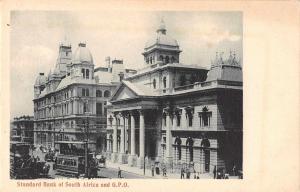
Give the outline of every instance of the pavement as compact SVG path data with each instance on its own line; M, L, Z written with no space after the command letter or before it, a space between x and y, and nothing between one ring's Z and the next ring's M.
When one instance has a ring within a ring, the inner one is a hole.
M162 176L162 174L159 175L155 174L152 177L152 173L151 169L146 169L145 172L145 176L144 173L144 169L142 169L135 167L131 167L126 164L118 164L107 161L106 164L107 168L116 169L117 171L119 167L122 171L122 173L134 173L137 175L144 176L145 178L152 179L180 179L180 174L178 173L169 173L167 172L166 176ZM212 175L208 173L202 173L204 174L199 174L200 179L213 179L213 175ZM191 178L194 178L194 176L195 175L191 174Z

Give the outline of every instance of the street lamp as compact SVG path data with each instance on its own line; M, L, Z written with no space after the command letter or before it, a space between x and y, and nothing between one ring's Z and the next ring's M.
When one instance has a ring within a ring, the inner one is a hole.
M85 141L85 177L88 177L88 148L89 136L88 132L89 134L89 127L88 116L92 113L90 112L85 112L86 118L85 133L85 138L86 136Z

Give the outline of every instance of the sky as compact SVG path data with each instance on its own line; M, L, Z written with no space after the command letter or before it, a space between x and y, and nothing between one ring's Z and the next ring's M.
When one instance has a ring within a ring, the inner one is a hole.
M241 12L160 12L147 11L145 12L113 11L95 11L91 12L79 11L11 11L10 54L10 65L11 117L23 115L33 115L33 86L38 73L43 72L47 75L50 69L53 69L56 63L59 43L66 40L71 43L73 52L76 50L79 42L85 42L92 54L94 61L95 67L101 66L105 66L105 57L109 56L112 58L123 59L126 68L138 69L145 67L144 60L142 54L145 44L150 37L156 34L156 30L158 27L162 18L165 23L168 35L177 40L182 51L180 58L180 63L191 65L197 65L209 68L212 60L215 58L216 51L223 52L225 59L229 54L230 50L236 52L237 56L242 62L243 32L243 20Z

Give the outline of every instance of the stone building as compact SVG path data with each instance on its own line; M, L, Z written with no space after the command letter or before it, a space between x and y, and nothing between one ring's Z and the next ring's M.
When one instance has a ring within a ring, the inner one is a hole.
M25 115L18 117L14 117L13 121L11 123L11 127L10 131L11 141L18 142L33 144L33 127L34 129L33 122L33 116L26 116Z
M106 105L116 87L122 78L126 77L130 73L135 73L134 70L125 69L121 60L106 58L106 67L95 67L92 55L85 43L80 43L73 54L72 48L69 43L64 42L59 45L59 51L57 61L54 69L50 71L48 75L40 73L35 82L34 87L34 145L42 145L46 147L54 147L55 143L83 141L88 135L91 145L89 145L90 150L99 152L103 151L105 146L106 126Z
M242 68L236 56L230 52L228 58L223 58L223 54L217 55L209 70L199 65L192 66L180 63L180 55L181 51L178 42L167 34L166 25L162 22L155 34L146 44L143 54L146 67L125 78L113 94L108 107L107 122L107 156L113 162L142 168L145 164L147 168L154 164L158 166L165 165L170 169L178 170L183 166L192 166L198 173L212 172L215 166L219 168L232 169L233 165L242 170L242 160L243 106Z

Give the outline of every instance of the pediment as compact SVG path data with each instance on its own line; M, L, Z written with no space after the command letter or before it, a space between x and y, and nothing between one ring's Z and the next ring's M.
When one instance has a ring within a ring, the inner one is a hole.
M125 85L126 84L121 84L121 86L117 88L117 89L111 100L112 101L122 100L126 99L135 98L138 96L137 93L136 93Z

